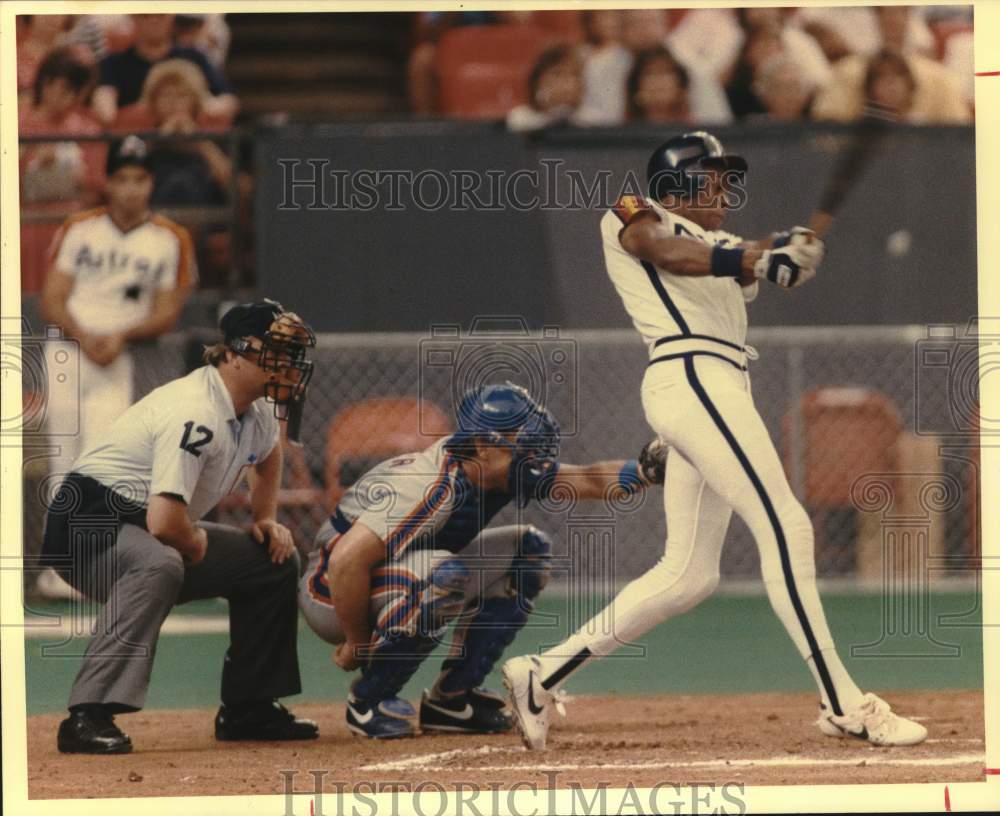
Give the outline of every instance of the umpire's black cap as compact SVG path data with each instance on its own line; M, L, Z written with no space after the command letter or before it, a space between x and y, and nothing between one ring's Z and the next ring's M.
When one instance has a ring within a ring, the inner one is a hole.
M273 300L266 298L256 302L240 304L232 307L223 315L220 321L220 328L227 344L239 338L254 337L264 340L278 316L286 312L281 304Z
M107 156L106 169L106 175L109 177L122 167L127 166L139 166L148 170L150 166L149 149L145 141L135 135L129 135L112 143Z

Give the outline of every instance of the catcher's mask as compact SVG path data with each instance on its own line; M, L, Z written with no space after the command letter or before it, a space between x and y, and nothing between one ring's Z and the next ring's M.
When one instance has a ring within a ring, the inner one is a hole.
M307 350L316 346L316 336L311 327L295 313L287 311L276 301L265 299L254 303L238 305L229 310L220 321L226 345L236 353L255 362L265 371L274 372L274 376L265 384L265 398L274 405L275 416L279 419L288 419L291 406L304 400L307 386L313 373L313 363L306 359ZM262 342L258 348L249 339L256 338Z

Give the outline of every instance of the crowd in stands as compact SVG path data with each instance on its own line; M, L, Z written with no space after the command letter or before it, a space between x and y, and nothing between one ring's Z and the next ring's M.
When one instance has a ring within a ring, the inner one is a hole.
M511 130L530 131L562 123L575 126L611 126L634 122L721 124L732 122L853 121L869 106L880 107L898 121L915 124L958 123L972 121L972 20L968 8L887 6L839 8L774 8L440 13L422 14L408 72L411 108L416 114L484 118L504 115ZM512 83L514 90L498 94L493 108L462 97L462 75L491 75L497 84ZM538 32L533 48L510 49L497 66L488 64L498 44L518 30Z
M972 11L964 6L882 7L425 12L413 14L415 42L407 68L407 92L414 115L505 120L512 131L533 131L557 125L583 127L654 123L708 126L738 122L852 121L873 105L908 123L958 123L972 121ZM219 136L230 129L241 105L224 73L231 35L224 14L43 15L17 16L17 81L20 136L48 139L21 144L22 263L27 290L38 289L46 248L61 216L101 202L104 183L105 136L139 132L160 134L150 142L155 183L154 207L213 207L227 204L236 169ZM238 174L237 188L247 194L250 181Z
M46 253L61 217L100 203L104 194L107 141L72 141L70 137L98 137L140 132L182 137L196 133L228 131L240 107L223 70L230 38L224 14L138 15L18 15L17 75L19 135L23 137L68 137L65 141L28 142L20 147L22 280L28 291L39 288L46 264ZM155 180L152 205L160 207L224 205L233 170L229 156L214 140L180 138L153 142L151 164Z

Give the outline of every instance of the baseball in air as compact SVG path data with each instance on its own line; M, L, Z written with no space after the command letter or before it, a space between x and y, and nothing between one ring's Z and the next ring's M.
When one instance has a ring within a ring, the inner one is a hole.
M910 231L904 229L895 231L887 237L886 248L889 255L893 257L901 257L909 253L912 245L912 235Z

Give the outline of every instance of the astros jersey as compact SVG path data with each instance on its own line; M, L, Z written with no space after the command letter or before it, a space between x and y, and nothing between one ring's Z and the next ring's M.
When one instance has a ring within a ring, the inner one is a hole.
M705 337L743 348L748 326L743 288L732 278L680 276L630 255L622 246L619 239L620 232L638 212L650 208L673 235L687 236L710 245L736 246L742 238L720 230L707 231L691 221L668 211L653 200L626 195L603 216L600 224L607 271L634 325L652 351L655 342L666 337L690 337L693 345L711 345L710 341L701 342Z
M101 207L81 213L67 220L56 234L50 253L58 270L74 278L74 284L66 305L71 316L85 332L105 334L124 331L136 325L148 316L156 292L189 285L197 276L191 240L186 230L168 219L154 214L145 222L124 233L113 222L106 207Z
M92 478L137 503L147 505L150 497L164 492L178 496L188 504L187 512L192 521L201 518L240 483L250 467L268 457L278 442L279 426L271 405L262 398L253 402L240 418L236 416L232 401L217 369L209 364L158 388L125 411L74 464L71 470Z

